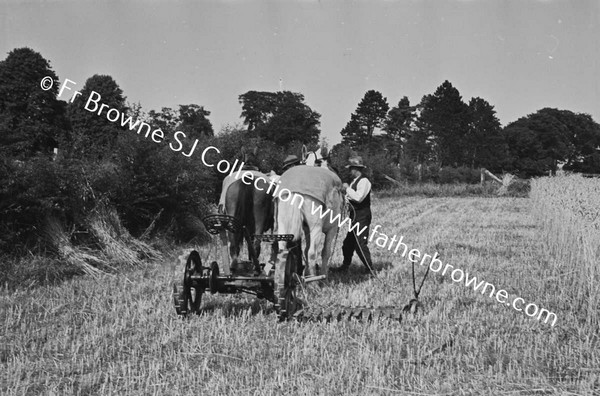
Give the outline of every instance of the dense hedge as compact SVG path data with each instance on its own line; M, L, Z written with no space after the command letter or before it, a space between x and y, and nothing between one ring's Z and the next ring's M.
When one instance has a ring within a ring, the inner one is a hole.
M207 237L200 220L205 215L214 211L224 175L202 163L200 154L204 147L215 146L222 152L217 157L232 162L241 156L242 146L249 152L256 148L256 163L262 171L278 170L286 153L272 142L250 137L240 128L230 128L217 136L201 138L194 156L186 157L171 150L167 144L157 144L128 131L120 134L111 151L101 156L92 158L61 149L55 160L46 155L39 155L24 161L2 161L0 168L0 251L22 253L32 249L47 250L44 228L48 218L58 220L76 243L88 243L85 236L89 234L89 214L101 205L115 208L126 229L134 236L142 236L152 224L152 232L179 242L188 242L195 239L202 241Z

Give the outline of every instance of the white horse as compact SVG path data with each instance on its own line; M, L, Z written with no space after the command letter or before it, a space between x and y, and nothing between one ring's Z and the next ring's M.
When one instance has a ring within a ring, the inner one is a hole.
M333 172L326 168L300 165L287 170L281 177L280 191L285 188L291 192L292 197L282 194L275 201L275 219L277 234L293 234L292 245L301 243L303 230L306 246L304 250L304 257L308 265L305 269L305 276L327 274L329 260L332 254L333 243L338 232L339 224L337 220L331 221L337 217L342 220L344 201L341 179ZM283 253L281 259L285 262L288 245L284 242L279 242L279 251ZM318 247L322 244L324 235L325 239L319 261Z
M301 151L301 156L299 164L304 165L310 166L327 168L337 174L338 172L333 167L329 165L329 156L328 149L324 147L320 150L320 154L315 151L308 151L307 147L303 144ZM267 175L269 180L274 182L274 183L278 182L281 176L277 174L273 169Z
M306 165L311 166L324 167L328 167L329 154L326 147L321 148L320 153L318 153L315 151L308 151L304 144L302 147L302 158L301 162Z

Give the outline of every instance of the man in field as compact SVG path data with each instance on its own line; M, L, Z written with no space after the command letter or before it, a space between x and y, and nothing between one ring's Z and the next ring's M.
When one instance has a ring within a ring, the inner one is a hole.
M345 168L349 168L353 179L350 184L344 183L346 198L350 204L350 211L349 216L353 223L359 223L358 227L353 227L353 231L349 231L342 245L343 259L343 264L337 268L331 268L335 272L346 272L350 266L353 255L355 251L365 267L365 272L369 273L373 270L370 251L367 245L369 233L369 228L372 218L370 202L371 183L363 173L365 167L360 156L349 158L349 163ZM360 235L357 235L356 230L361 230L366 227Z
M295 155L288 155L285 159L282 166L281 173L283 174L284 172L292 167L300 164L300 159ZM274 184L275 183L279 180L281 176L277 174L273 169L268 175L270 182L271 180Z
M292 167L300 164L300 160L297 156L292 154L293 155L288 155L285 159L283 163L282 169L282 173L286 171L288 169Z

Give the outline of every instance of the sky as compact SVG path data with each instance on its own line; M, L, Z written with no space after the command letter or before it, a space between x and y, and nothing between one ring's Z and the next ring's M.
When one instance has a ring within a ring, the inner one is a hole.
M364 1L249 1L237 0L205 1L39 1L0 0L0 60L15 48L30 47L47 59L62 82L67 78L77 83L75 89L82 88L87 78L95 74L106 74L114 78L130 102L140 103L144 111L194 103L211 112L209 118L217 133L223 126L241 123L239 95L251 90L275 92L281 89L302 93L307 104L321 115L321 134L331 145L341 141L340 132L366 92L373 89L382 93L392 108L405 95L414 105L448 79L467 102L473 97L481 97L494 106L502 126L547 106L589 114L600 123L600 1L530 1L526 0L486 1L465 0L459 1L378 0Z

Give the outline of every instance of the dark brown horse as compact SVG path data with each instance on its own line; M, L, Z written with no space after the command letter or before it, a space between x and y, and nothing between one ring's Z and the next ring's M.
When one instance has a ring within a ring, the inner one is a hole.
M268 177L258 170L257 146L252 150L248 150L243 146L241 150L241 158L244 163L243 170L252 172L254 180L247 184L242 182L242 179L236 180L233 176L229 176L222 182L225 195L223 204L225 213L234 216L242 226L236 233L228 233L231 263L239 261L239 254L245 240L251 241L248 247L249 260L253 261L258 271L258 260L261 248L261 241L251 239L253 235L260 235L273 228L274 220L274 207L272 194L268 193Z

